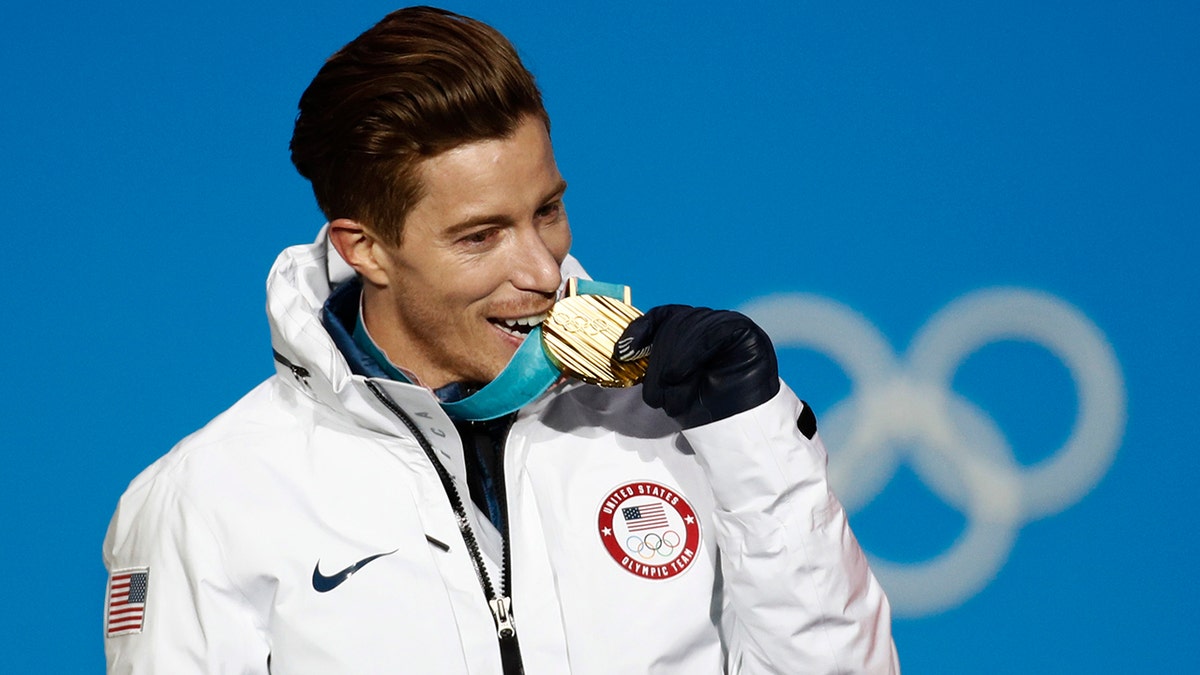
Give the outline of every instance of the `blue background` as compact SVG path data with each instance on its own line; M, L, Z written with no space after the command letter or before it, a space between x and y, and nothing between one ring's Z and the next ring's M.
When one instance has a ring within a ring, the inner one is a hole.
M896 618L895 634L906 673L1189 672L1199 660L1194 528L1197 469L1197 225L1200 212L1200 11L1193 2L1054 2L781 3L733 8L731 3L454 3L449 7L493 23L515 42L544 89L580 258L596 278L628 282L642 308L669 301L735 307L768 294L802 292L832 298L866 317L900 353L928 318L959 296L996 285L1039 289L1077 307L1108 337L1126 381L1127 425L1115 462L1091 492L1065 510L1024 525L1003 568L981 591L945 612ZM1 621L7 672L99 672L103 669L101 540L116 499L137 472L273 371L262 304L264 276L280 248L311 240L323 220L286 154L297 98L325 57L395 7L377 2L234 3L25 3L8 9L0 30L0 180L6 224L0 262L7 292L2 338L4 471L0 472L7 610ZM1042 460L1070 434L1076 393L1060 361L1035 345L1009 341L986 347L962 365L954 389L990 415L1025 466ZM951 547L965 519L904 467L876 500L851 518L871 554L917 563ZM784 377L822 414L847 396L854 384L822 355L781 348Z

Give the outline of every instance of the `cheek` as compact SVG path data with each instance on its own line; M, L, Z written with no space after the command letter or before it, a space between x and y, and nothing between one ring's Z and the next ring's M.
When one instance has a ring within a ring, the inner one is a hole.
M485 260L479 260L450 272L446 272L443 282L452 303L464 307L489 298L507 277L507 266L498 257Z
M561 228L558 228L547 237L547 244L548 248L557 261L561 264L569 251L572 243L572 236L569 224L564 222Z

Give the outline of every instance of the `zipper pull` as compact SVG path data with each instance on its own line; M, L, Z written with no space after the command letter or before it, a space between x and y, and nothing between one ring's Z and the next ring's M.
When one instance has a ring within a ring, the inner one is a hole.
M515 627L512 622L511 611L511 600L508 596L490 600L489 603L497 629L498 638L503 640L513 638L516 634Z

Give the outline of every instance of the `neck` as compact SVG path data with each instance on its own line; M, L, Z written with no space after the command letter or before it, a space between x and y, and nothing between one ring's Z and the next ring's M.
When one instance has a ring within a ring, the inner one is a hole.
M388 302L386 292L365 282L361 298L355 338L361 347L369 352L393 378L434 389L438 389L452 382L452 378L431 368L413 368L423 362L406 343L397 327L401 325L402 317L395 316L394 303Z

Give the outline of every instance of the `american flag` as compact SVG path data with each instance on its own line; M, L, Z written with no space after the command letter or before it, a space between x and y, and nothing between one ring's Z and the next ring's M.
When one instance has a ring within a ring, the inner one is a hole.
M667 527L669 523L662 502L651 504L622 508L622 515L630 532L638 532L653 529Z
M140 632L142 628L148 589L148 568L129 570L119 570L112 575L109 587L109 598L107 606L107 626L106 633L107 637L128 633Z

